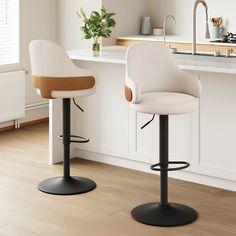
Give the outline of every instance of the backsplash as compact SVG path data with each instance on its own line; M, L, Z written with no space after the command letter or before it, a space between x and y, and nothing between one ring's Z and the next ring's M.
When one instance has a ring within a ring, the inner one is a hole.
M58 0L57 8L58 8L57 16L58 23L58 27L57 31L58 41L65 49L70 49L90 47L91 41L81 39L82 35L80 29L81 22L74 12L82 7L87 12L95 9L99 9L104 4L108 10L116 13L115 17L117 24L110 39L103 40L103 46L108 45L115 44L115 39L120 36L139 34L140 30L141 18L144 16L151 16L152 22L152 27L162 27L165 16L172 14L176 19L176 26L171 22L167 21L167 34L173 34L191 36L192 34L192 17L194 0L128 0L124 1L112 0L82 0L78 1L70 0ZM220 16L222 17L224 21L223 25L231 32L236 33L236 17L235 8L236 0L206 0L209 7L209 18ZM205 11L202 5L199 5L197 11L197 35L200 39L204 37L205 29Z
M163 20L166 15L171 14L175 16L177 22L176 25L168 24L167 29L167 33L171 34L186 35L192 35L192 17L193 7L195 0L149 0L149 7L150 15L152 18L152 26L162 26ZM226 29L228 31L236 33L236 23L235 0L223 0L225 1L217 0L206 0L209 10L209 18L220 16L223 18L223 25ZM205 24L205 15L204 8L200 3L197 10L197 31L200 38L204 38Z

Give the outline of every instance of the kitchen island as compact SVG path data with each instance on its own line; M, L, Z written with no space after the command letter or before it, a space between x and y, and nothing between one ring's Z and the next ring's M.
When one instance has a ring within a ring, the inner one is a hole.
M196 76L201 80L203 87L199 110L191 114L174 116L170 116L170 159L187 161L191 163L191 167L184 171L179 171L171 174L171 176L178 178L213 186L236 190L236 171L234 167L236 163L236 95L235 91L236 85L236 58L217 58L204 56L182 55L176 54L175 58L180 68ZM90 50L68 51L69 56L79 66L91 69L96 73L97 83L97 89L96 94L85 98L76 99L79 104L86 112L83 113L72 105L72 133L89 138L90 142L86 144L71 144L72 157L79 157L138 170L150 172L150 164L158 163L158 118L142 131L140 127L150 119L150 115L135 113L129 106L124 97L125 68L127 47L117 46L103 48L100 56L94 57ZM56 137L61 134L61 100L50 100L50 159L50 163L56 163L62 161L62 143Z

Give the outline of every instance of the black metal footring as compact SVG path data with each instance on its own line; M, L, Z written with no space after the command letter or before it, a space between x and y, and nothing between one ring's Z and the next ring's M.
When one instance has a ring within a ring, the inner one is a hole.
M189 167L190 165L190 163L183 161L169 161L168 164L175 164L173 165L177 164L178 165L182 164L183 166L178 167L174 168L165 168L159 167L161 168L156 168L157 166L161 166L161 163L156 163L158 164L151 165L150 169L154 171L175 171L184 169Z
M69 136L76 139L70 139L70 142L75 143L86 143L90 141L90 140L81 136L71 135ZM60 135L58 138L62 140L63 140L63 135Z

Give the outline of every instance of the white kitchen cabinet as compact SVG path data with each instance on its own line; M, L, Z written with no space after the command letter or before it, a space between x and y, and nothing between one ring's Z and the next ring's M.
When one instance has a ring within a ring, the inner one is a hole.
M149 120L152 118L152 115L143 114L130 111L130 149L130 159L152 164L159 162L159 116L156 116L154 121L142 130L141 131L141 126L145 124ZM181 160L190 162L191 156L190 146L191 144L191 114L181 115L169 116L169 154L170 160Z
M139 128L153 116L137 113L130 108L124 97L125 67L124 55L126 50L115 47L111 47L104 51L100 57L96 58L89 54L86 58L83 50L80 57L75 52L71 52L71 57L79 64L96 72L97 84L96 94L84 98L76 99L81 107L85 109L84 114L72 105L72 133L90 138L90 142L86 144L73 144L71 148L72 156L80 157L119 166L145 171L149 171L149 165L159 162L159 124L157 116L153 122L143 130ZM200 100L199 110L191 114L175 116L170 116L169 129L169 152L170 160L184 160L190 162L191 167L183 171L172 172L171 176L177 178L232 190L236 190L236 94L235 90L236 86L236 73L229 63L224 62L219 68L204 66L197 66L195 72L187 71L201 79L203 91ZM55 163L62 160L61 143L55 139L61 132L61 124L58 119L62 107L55 101L51 101L50 106L50 162ZM182 60L177 62L186 69L191 61L186 62ZM195 68L197 61L193 61L189 69ZM113 53L117 57L112 57ZM210 72L202 72L204 70Z
M90 138L90 142L86 144L75 144L76 149L118 157L151 164L159 162L159 116L156 116L154 121L141 131L141 126L151 119L152 115L137 113L129 108L129 104L125 101L124 94L124 88L125 68L121 65L109 65L97 63L85 62L80 62L81 66L90 68L97 73L97 90L94 95L83 98L77 99L80 106L86 110L84 114L74 106L73 126L73 130L76 130L76 134L82 136ZM169 150L170 160L182 160L191 162L191 114L184 115L169 116ZM114 94L114 87L116 91Z
M138 113L133 110L130 109L129 114L130 114L129 119L129 153L130 159L151 164L152 163L153 164L158 162L159 138L159 127L158 116L155 117L154 121L147 126L143 129L141 131L141 126L145 124L147 122L152 118L152 115L145 114L141 113Z
M128 104L125 100L124 90L125 68L123 65L109 64L103 63L81 62L78 64L85 68L89 68L96 73L96 92L94 95L83 98L77 99L76 100L81 107L86 111L83 114L81 111L74 107L74 114L73 118L74 130L76 130L76 134L82 136L89 138L91 142L84 144L75 144L75 147L78 149L96 153L105 154L117 157L128 158Z
M236 106L236 76L227 74L212 73L200 72L200 78L203 88L200 101L199 124L199 153L195 153L193 162L192 171L202 174L226 179L234 181L236 180Z

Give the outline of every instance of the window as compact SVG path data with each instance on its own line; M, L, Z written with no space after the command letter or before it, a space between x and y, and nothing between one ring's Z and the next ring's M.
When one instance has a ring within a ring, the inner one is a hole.
M19 63L19 0L0 0L0 65L3 65Z

